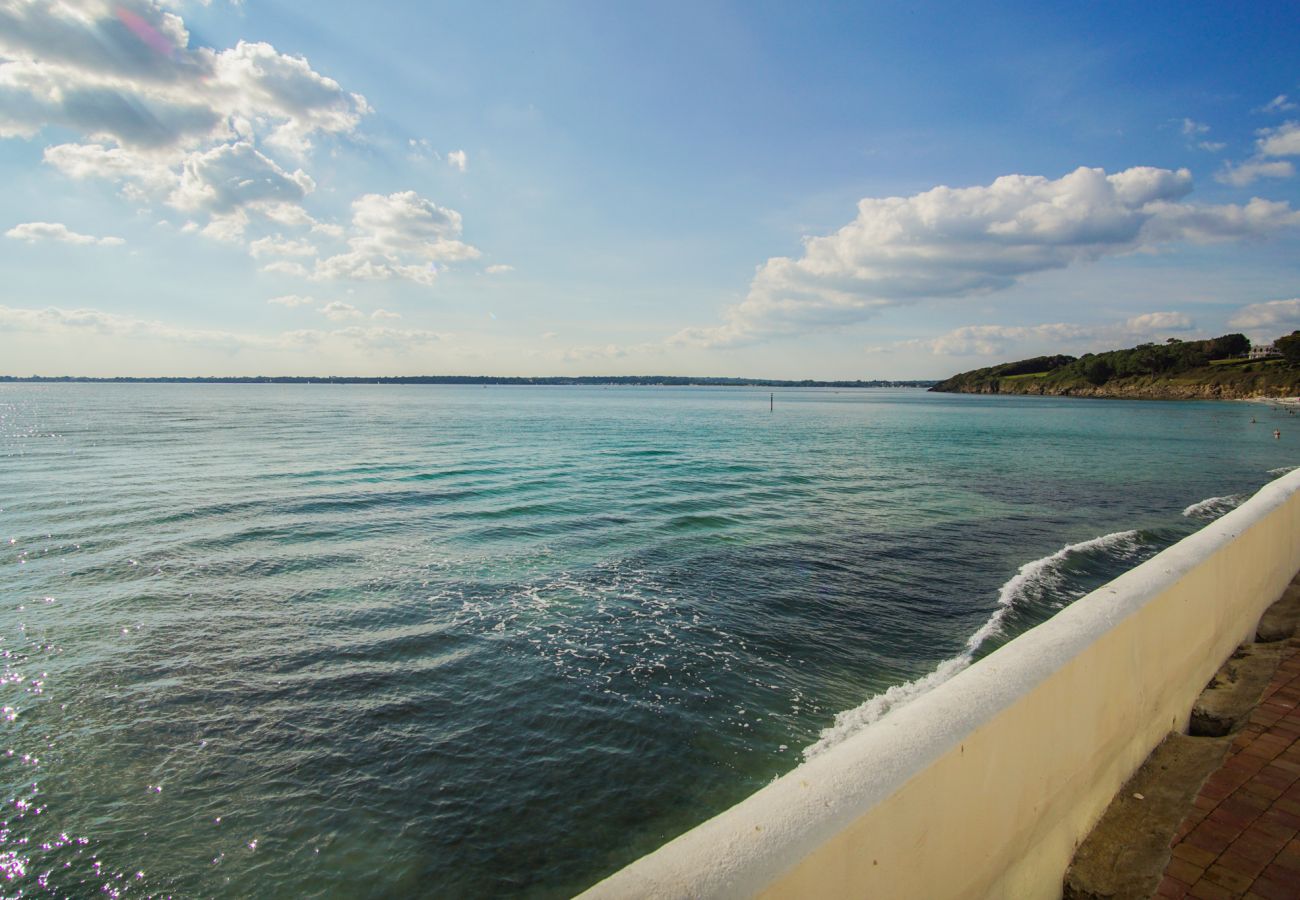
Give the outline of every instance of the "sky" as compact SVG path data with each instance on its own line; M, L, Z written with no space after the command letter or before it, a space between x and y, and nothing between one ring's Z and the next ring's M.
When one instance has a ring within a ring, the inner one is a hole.
M838 379L923 379L1045 353L1073 353L1240 331L1261 342L1300 328L1300 12L1294 2L914 2L393 2L241 0L0 0L0 375L679 375Z

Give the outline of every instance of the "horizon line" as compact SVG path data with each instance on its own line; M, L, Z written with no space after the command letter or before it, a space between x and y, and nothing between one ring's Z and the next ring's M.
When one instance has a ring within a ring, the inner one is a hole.
M822 387L930 387L942 379L787 379L722 376L625 375L537 376L463 375L408 375L386 376L330 375L248 375L160 376L0 375L0 383L209 383L244 384L270 383L291 384L482 384L552 386L579 385Z

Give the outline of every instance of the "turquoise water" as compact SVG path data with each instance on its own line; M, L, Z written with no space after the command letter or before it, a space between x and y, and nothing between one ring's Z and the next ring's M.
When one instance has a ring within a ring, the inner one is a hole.
M0 829L0 869L8 895L470 896L571 894L745 796L825 745L1230 508L1296 460L1300 418L1259 404L1133 402L937 395L905 390L776 392L727 389L12 384L0 386L0 701L0 763L7 814Z

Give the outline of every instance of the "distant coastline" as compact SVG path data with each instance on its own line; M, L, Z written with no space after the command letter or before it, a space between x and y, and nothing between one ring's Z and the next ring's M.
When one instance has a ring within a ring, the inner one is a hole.
M933 392L1062 396L1110 399L1204 400L1209 399L1277 399L1300 396L1300 333L1280 338L1273 344L1255 347L1241 333L1200 341L1169 340L1162 344L1144 344L1131 348L1075 357L1063 355L1037 357L960 373L930 387Z
M545 376L541 377L432 375L371 377L359 376L249 376L141 377L129 376L107 377L67 376L0 376L0 383L116 383L273 384L372 384L395 385L508 385L531 386L719 386L742 387L861 388L931 388L937 380L799 380L717 377L669 376Z

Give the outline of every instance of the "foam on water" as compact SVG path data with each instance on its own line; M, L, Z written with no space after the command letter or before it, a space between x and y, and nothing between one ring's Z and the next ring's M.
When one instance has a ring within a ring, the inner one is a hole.
M1069 595L1067 565L1074 558L1088 554L1108 554L1119 559L1133 559L1145 546L1138 532L1132 530L1113 533L1066 546L1048 556L1026 563L1000 589L997 608L985 623L970 636L962 653L943 661L933 670L920 678L892 687L855 708L837 714L834 723L822 731L819 740L804 750L804 758L810 759L839 743L886 715L949 680L971 664L986 641L1004 635L1007 616L1019 606Z
M1251 495L1247 493L1210 497L1192 504L1185 508L1182 513L1183 517L1207 520L1213 520L1236 508Z
M1291 465L1289 466L1285 466L1269 469L1268 474L1275 476L1280 476L1288 473L1300 467L1296 465Z

